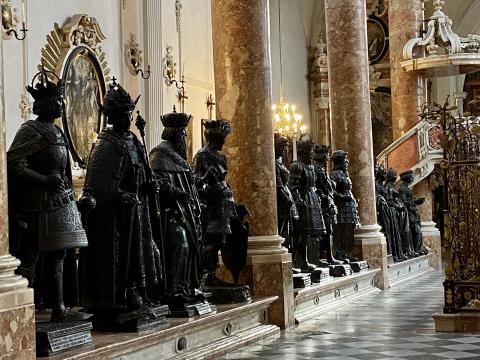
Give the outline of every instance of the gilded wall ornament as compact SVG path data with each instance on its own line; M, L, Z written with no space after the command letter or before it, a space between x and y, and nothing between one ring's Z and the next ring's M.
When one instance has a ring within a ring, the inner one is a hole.
M166 54L164 58L162 58L163 70L163 76L168 86L172 85L173 81L175 80L176 74L176 64L172 52L172 46L167 46L166 49Z
M176 22L176 28L178 33L180 33L181 29L181 14L182 4L180 0L176 0L175 3Z
M4 39L6 40L10 39L14 36L17 40L24 40L26 37L26 32L28 31L25 26L25 5L23 2L22 25L22 29L17 31L17 24L19 23L17 15L17 10L13 6L11 0L0 0L0 5L2 20L2 34ZM18 36L20 31L23 35Z
M139 44L136 40L135 34L130 34L130 41L126 44L125 54L127 66L129 71L132 75L136 75L140 74L143 79L147 79L150 78L151 70L149 65L145 73L141 68L143 60L142 57L142 51Z
M68 19L63 28L55 23L54 28L47 37L47 43L42 50L41 62L45 69L53 72L64 81L64 96L66 108L62 117L62 125L68 140L71 154L76 166L85 167L91 147L97 135L105 125L105 121L99 111L98 104L102 104L106 89L106 84L110 79L110 70L107 65L106 56L99 44L106 39L95 18L82 14L77 14Z

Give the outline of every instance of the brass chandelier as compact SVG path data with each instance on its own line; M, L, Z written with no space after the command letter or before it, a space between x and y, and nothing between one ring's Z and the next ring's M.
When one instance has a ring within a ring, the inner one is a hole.
M280 63L280 99L278 104L273 104L272 109L273 123L274 131L291 140L296 140L307 130L307 126L302 123L302 115L296 112L296 106L287 102L284 97L283 78L282 48L281 33L281 15L280 0L278 0L278 24Z

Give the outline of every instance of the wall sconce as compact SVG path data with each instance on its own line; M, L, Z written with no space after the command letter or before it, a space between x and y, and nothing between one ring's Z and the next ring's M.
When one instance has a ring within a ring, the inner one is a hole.
M145 80L150 78L151 74L150 65L147 66L147 70L145 71L141 69L142 63L142 51L139 45L136 41L134 34L131 34L130 40L126 47L126 52L125 50L127 64L130 72L133 75L139 75Z
M23 14L22 27L19 31L23 33L23 36L19 36L17 31L15 28L18 21L14 14L14 10L11 4L11 0L1 0L1 7L2 25L5 32L6 36L15 36L16 39L20 41L26 39L26 33L29 29L26 29L25 18L25 3L23 3Z

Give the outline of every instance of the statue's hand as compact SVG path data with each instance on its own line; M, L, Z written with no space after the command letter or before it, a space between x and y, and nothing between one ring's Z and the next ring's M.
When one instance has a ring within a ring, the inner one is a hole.
M86 193L84 193L77 203L77 206L80 212L85 213L86 213L92 210L96 207L96 200L93 196L93 195Z
M137 195L135 193L127 192L123 192L120 197L122 202L122 203L126 204L133 205L138 203Z
M59 191L66 190L66 188L65 183L59 174L52 174L44 177L44 184L49 190L56 191L61 190Z
M181 202L188 203L193 202L193 199L190 194L184 191L179 191L177 195L177 200Z

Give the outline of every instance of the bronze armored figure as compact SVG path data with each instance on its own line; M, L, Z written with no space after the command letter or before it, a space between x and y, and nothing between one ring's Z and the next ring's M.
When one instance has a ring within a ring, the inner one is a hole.
M285 245L290 252L292 252L292 233L293 223L299 219L296 205L289 187L290 173L286 166L282 162L281 158L285 155L288 144L288 140L276 132L274 136L276 175L277 205L278 227L279 235L283 237L286 240Z
M204 134L207 144L197 152L194 158L193 174L195 179L202 179L203 185L199 190L200 198L203 205L203 220L204 234L202 264L205 290L212 293L212 302L219 303L244 302L250 298L249 287L238 287L239 275L246 261L248 242L248 224L244 217L249 213L244 206L239 206L235 203L230 185L226 181L228 170L227 160L222 150L227 137L233 131L229 122L221 120L212 120L202 123L205 129ZM232 272L233 284L220 280L216 276L216 271L219 266L218 252L221 251L223 265Z
M50 288L51 322L84 319L82 314L66 310L64 300L64 261L67 250L87 246L87 239L76 204L73 190L67 140L62 130L54 124L55 119L60 117L64 108L61 81L56 84L49 79L56 75L43 70L33 78L31 86L27 86L27 90L34 99L33 112L38 118L25 122L18 131L7 154L9 186L10 234L10 251L22 262L17 272L28 279L30 288L34 286L38 256L43 256L43 267L40 269L44 276L44 286ZM65 284L77 280L72 278L65 280Z
M421 220L420 215L417 209L417 205L423 204L425 200L424 198L415 199L413 196L413 192L410 188L409 185L413 183L414 178L413 171L409 170L400 174L401 183L398 190L400 197L408 212L408 217L410 228L410 236L414 254L425 255L429 252L423 247L423 239L421 229Z
M201 290L201 262L203 242L202 213L197 186L201 179L195 179L191 168L187 161L186 130L191 117L184 113L179 113L173 112L162 116L161 120L164 127L162 135L163 141L150 152L150 163L154 174L160 183L161 195L162 220L164 231L166 267L166 286L165 299L168 304L173 315L190 316L211 312L212 310L206 298L206 294Z
M332 179L335 183L335 203L337 207L337 222L334 226L334 246L337 260L348 260L357 261L350 255L354 247L354 231L359 223L357 208L357 203L352 193L352 183L348 171L349 162L347 153L342 150L338 150L332 153L331 159L333 166Z
M150 207L154 205L149 197L150 183L148 177L149 170L144 148L134 133L129 131L136 102L130 96L114 79L105 97L103 112L107 117L107 123L112 127L107 127L99 135L90 153L83 194L79 202L84 213L89 242L89 246L80 253L80 267L83 281L81 286L83 303L94 315L94 326L101 329L119 329L136 331L163 321L168 309L156 303L164 276L161 253L158 244L161 240L151 227Z
M322 235L320 245L320 256L325 252L327 262L332 265L338 265L342 263L333 257L333 227L337 220L337 208L334 201L335 191L335 183L329 176L327 167L330 156L329 155L329 147L325 145L321 146L315 146L313 158L316 163L315 167L316 183L316 188L321 200L323 218L325 226L326 232Z
M323 218L321 201L316 189L316 183L315 170L312 164L312 158L314 146L314 142L309 134L303 134L300 138L297 145L298 160L294 161L290 168L290 187L299 215L299 220L296 224L293 231L294 259L294 267L303 272L310 272L317 267L312 264L308 263L307 254L307 246L309 238L316 241L325 234L326 230Z

